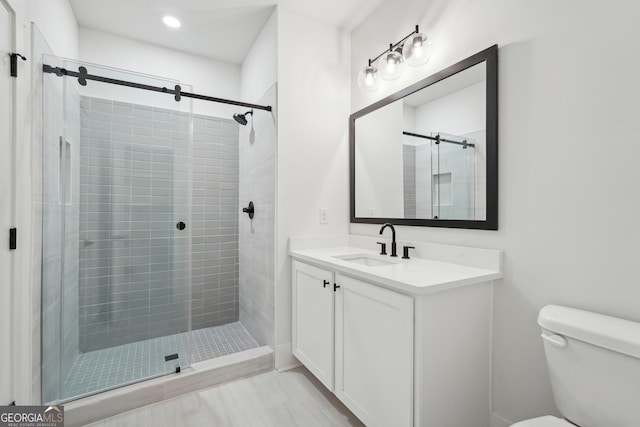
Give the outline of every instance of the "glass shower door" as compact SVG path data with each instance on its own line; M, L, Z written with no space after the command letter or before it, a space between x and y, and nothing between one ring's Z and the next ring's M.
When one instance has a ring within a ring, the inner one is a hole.
M431 136L439 135L441 139L439 143L431 143L432 195L432 206L433 218L442 219L465 220L473 220L475 216L475 182L476 178L475 157L475 141L469 137L440 133Z
M45 263L43 272L43 402L65 401L180 370L190 364L191 294L191 234L190 227L192 108L190 100L175 101L173 96L90 80L85 83L74 77L45 73L44 78L43 214ZM89 74L148 85L173 88L177 82L48 56L44 63L72 71L85 66Z

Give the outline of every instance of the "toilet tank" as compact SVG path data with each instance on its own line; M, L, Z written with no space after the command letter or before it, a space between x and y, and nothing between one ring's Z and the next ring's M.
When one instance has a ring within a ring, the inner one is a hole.
M640 427L640 323L567 307L548 305L539 312L538 323L542 328L542 335L551 383L557 407L566 419L582 427Z

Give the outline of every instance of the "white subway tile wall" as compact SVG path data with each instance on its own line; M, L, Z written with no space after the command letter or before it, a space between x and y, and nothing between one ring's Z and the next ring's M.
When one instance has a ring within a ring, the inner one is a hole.
M405 218L413 218L424 219L433 217L432 194L432 170L431 143L416 145L403 144L403 182Z
M276 112L276 87L274 84L257 103L274 106L273 112L257 112L251 117L248 125L240 129L240 204L246 207L251 200L255 205L255 215L252 220L245 214L241 214L239 230L240 234L239 242L241 258L239 274L240 294L240 321L260 345L275 347L275 285L275 217L276 143L275 118Z
M192 231L192 328L197 329L238 321L238 125L231 120L202 116L193 117L193 151L189 150L189 113L94 98L82 97L81 103L80 192L80 277L79 281L80 351L85 352L187 331L188 230ZM176 225L182 221L189 227L181 232ZM189 181L189 163L192 163L193 181Z
M403 144L403 180L404 202L404 218L416 219L416 146L412 145Z
M193 330L238 321L239 311L238 271L239 267L238 240L238 225L240 212L239 193L239 172L238 125L235 121L202 116L194 116L194 128L192 224L193 241L192 249L193 257L192 280L192 314Z
M415 147L415 167L416 189L416 218L433 218L434 212L432 201L432 164L433 160L431 155L432 147L431 143L419 145Z

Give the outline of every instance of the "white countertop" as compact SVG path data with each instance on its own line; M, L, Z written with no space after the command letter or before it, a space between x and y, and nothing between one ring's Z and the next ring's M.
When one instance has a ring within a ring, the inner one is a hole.
M501 278L502 274L501 270L480 268L443 261L421 258L413 256L408 260L402 259L401 246L397 245L400 256L393 258L388 255L379 255L377 251L351 246L342 246L305 249L293 244L289 254L295 259L306 262L357 278L374 283L387 288L414 295L421 295L489 281ZM368 266L359 264L338 258L336 256L352 255L365 254L370 257L393 263L388 265Z

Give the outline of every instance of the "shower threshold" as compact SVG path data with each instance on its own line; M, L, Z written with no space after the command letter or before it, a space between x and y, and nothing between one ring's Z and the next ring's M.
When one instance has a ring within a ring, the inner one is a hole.
M248 377L272 370L274 366L274 353L272 348L267 345L235 353L196 363L179 374L165 375L155 379L146 380L65 403L65 427L81 427L106 418L148 405L198 391L242 378Z
M93 351L79 354L64 382L62 401L68 401L175 372L177 366L183 368L189 365L182 355L189 344L188 333L180 333ZM192 331L191 347L191 363L196 363L259 347L257 343L240 322L235 322L224 325L200 329ZM181 357L176 360L165 361L165 356L176 353Z

